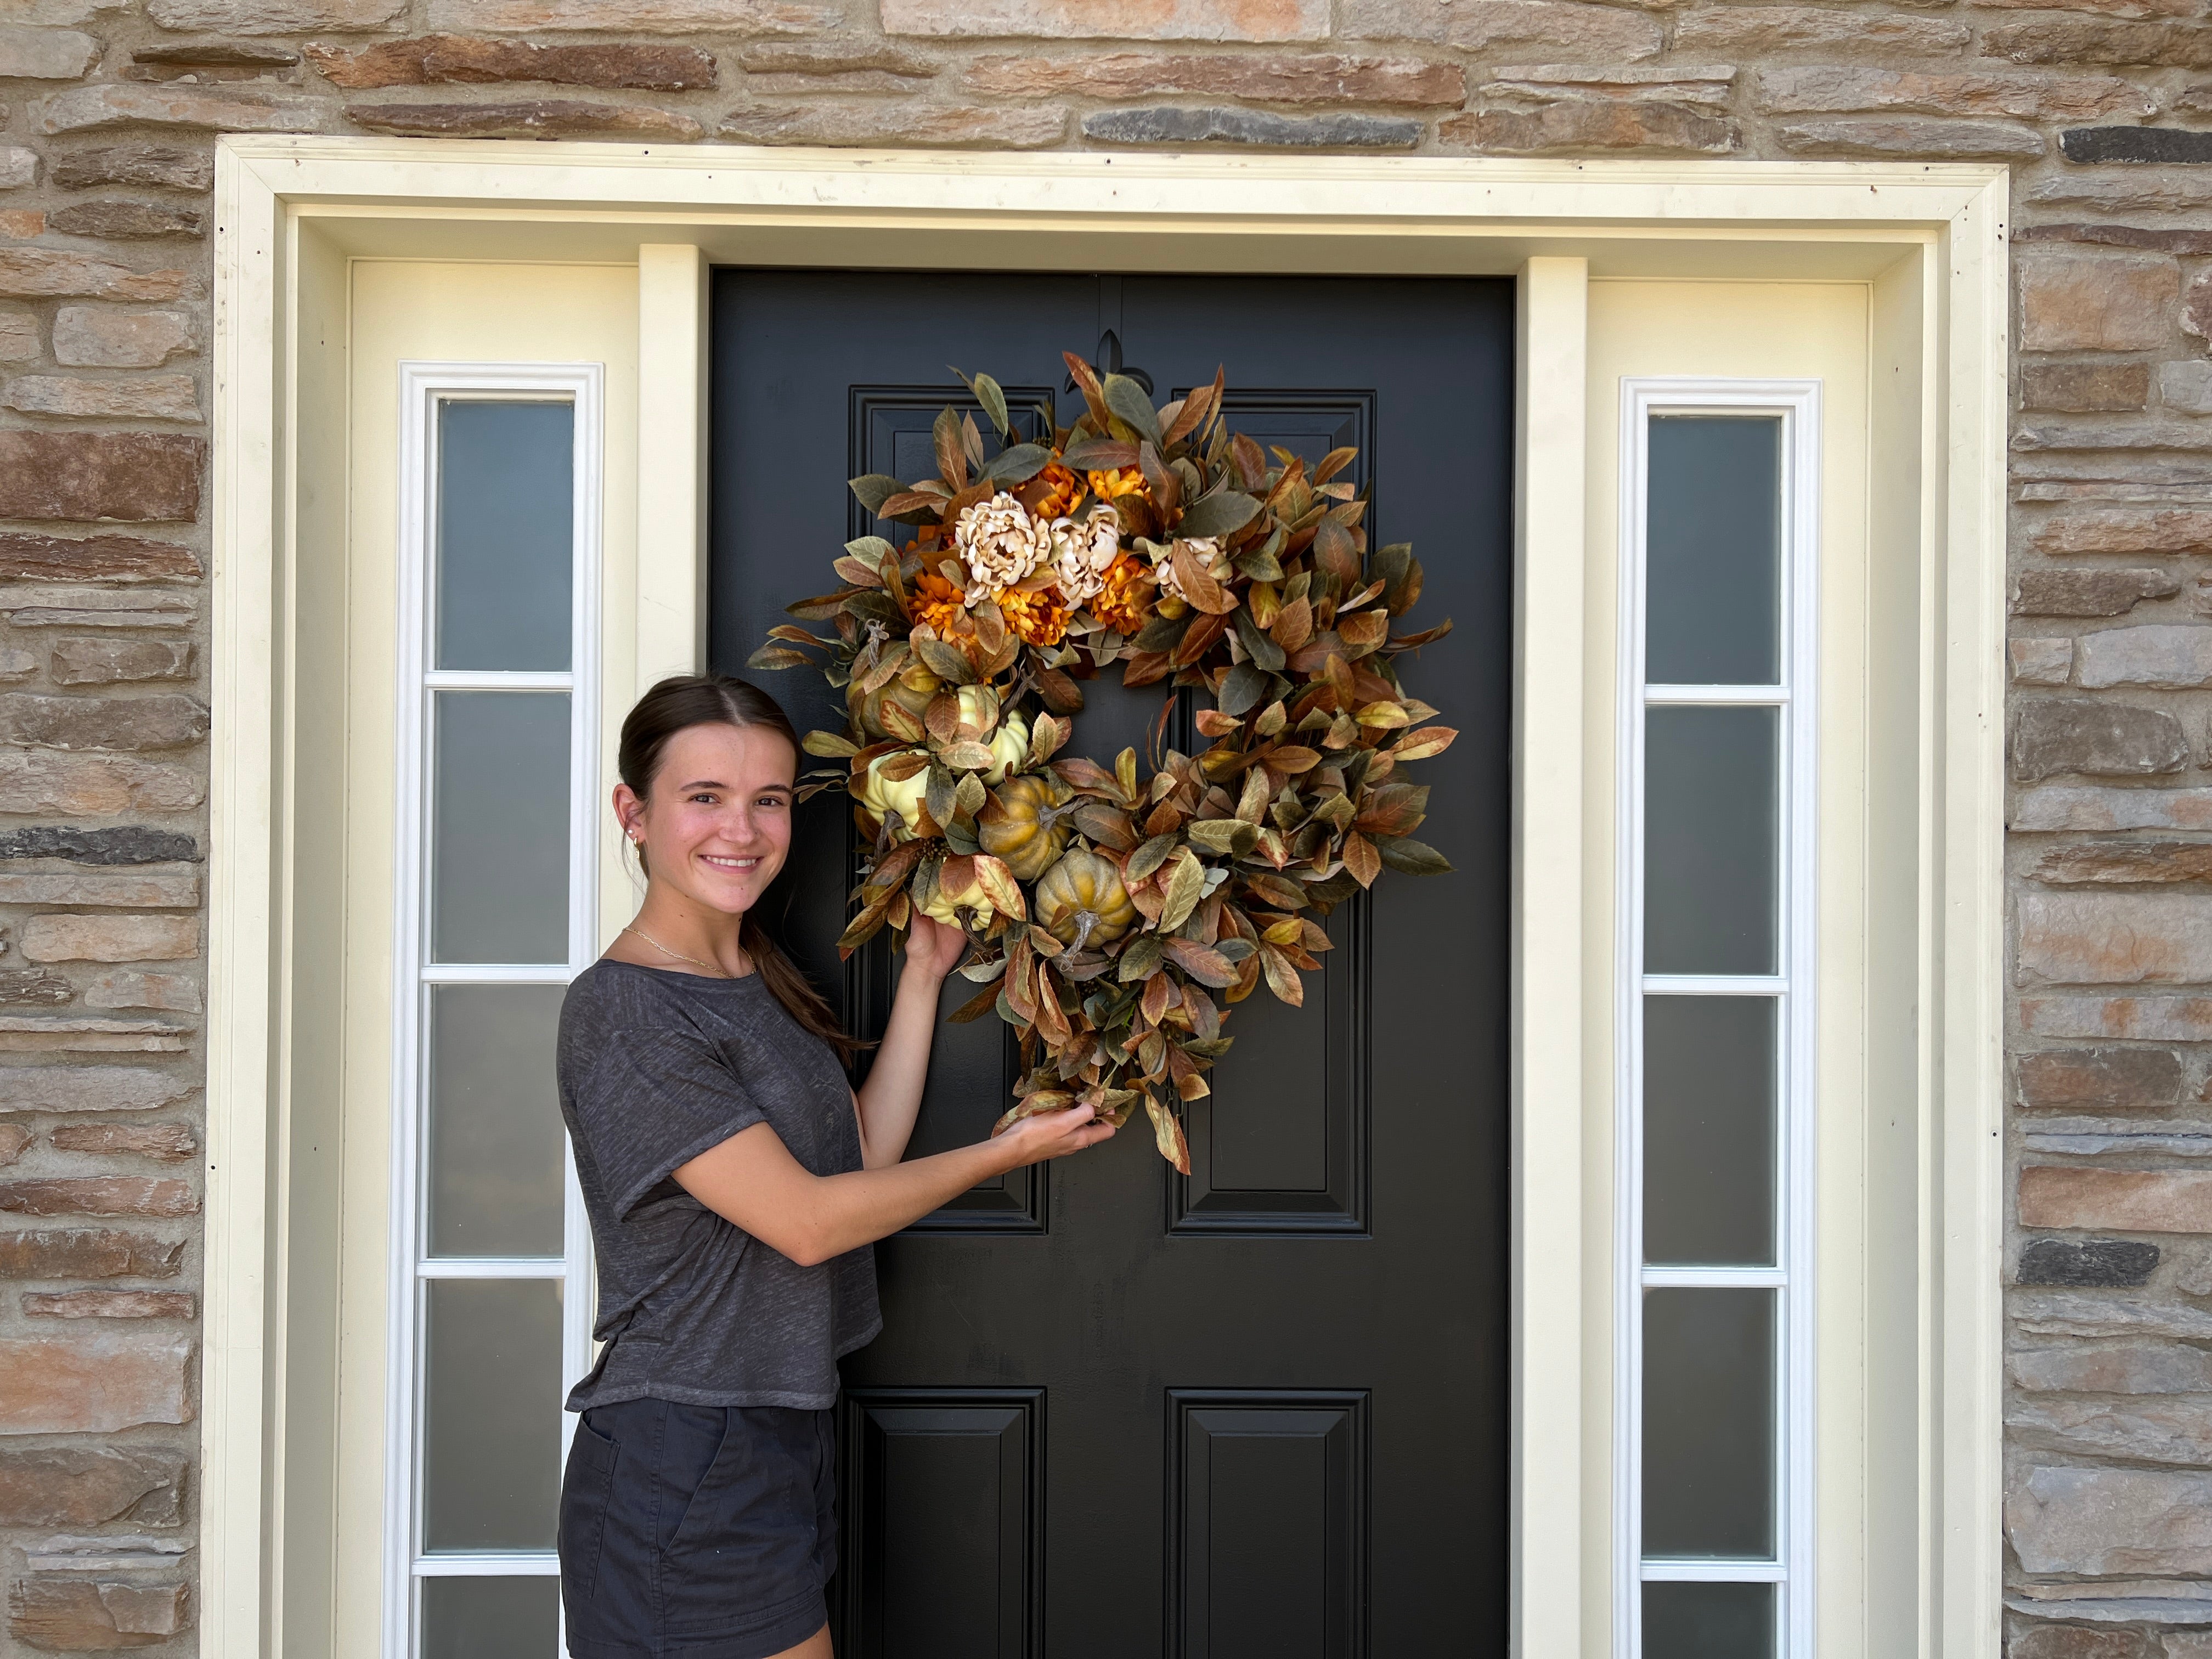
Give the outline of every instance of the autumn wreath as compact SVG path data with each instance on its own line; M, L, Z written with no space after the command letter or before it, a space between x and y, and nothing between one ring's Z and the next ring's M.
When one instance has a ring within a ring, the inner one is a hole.
M786 623L750 660L756 669L820 664L848 704L848 731L808 734L807 752L848 765L810 775L802 793L843 783L871 854L841 953L921 912L969 932L975 954L960 971L985 986L954 1018L996 1013L1018 1031L1024 1074L1004 1122L1084 1100L1118 1126L1141 1099L1164 1157L1188 1172L1180 1104L1208 1093L1206 1071L1229 1048L1225 1011L1260 985L1294 1006L1329 939L1316 920L1389 869L1425 875L1451 866L1410 834L1423 822L1428 793L1398 768L1442 753L1458 735L1401 685L1396 658L1449 629L1393 635L1390 623L1419 599L1423 572L1407 544L1368 549L1363 498L1338 477L1357 453L1340 447L1315 465L1231 431L1223 416L1224 376L1157 410L1139 384L1066 356L1087 412L1045 443L1016 441L1002 388L988 375L960 376L1005 445L989 459L975 418L947 407L932 428L939 476L909 483L872 474L850 484L871 514L914 529L903 549L872 535L849 542L834 566L844 586L787 607L800 620L834 623L832 639ZM1085 681L1117 664L1131 688L1164 682L1202 694L1194 729L1212 744L1193 757L1163 747L1177 699L1171 691L1154 730L1149 776L1132 748L1106 763L1066 753Z

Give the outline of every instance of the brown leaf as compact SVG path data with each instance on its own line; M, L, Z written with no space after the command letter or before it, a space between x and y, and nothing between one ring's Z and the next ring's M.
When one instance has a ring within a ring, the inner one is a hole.
M1358 456L1356 447L1343 447L1330 451L1317 465L1312 477L1312 482L1316 488L1326 483Z
M1188 1147L1181 1124L1173 1110L1148 1093L1146 1097L1146 1108L1155 1129L1156 1145L1162 1157L1186 1176L1191 1172Z
M1282 951L1272 945L1261 943L1257 952L1269 988L1279 1000L1292 1006L1302 1006L1304 1000L1303 984L1295 968Z
M1266 765L1273 770L1290 775L1296 775L1310 770L1320 763L1321 756L1316 750L1302 745L1282 745L1262 751Z
M973 864L979 885L994 909L1014 921L1026 921L1027 913L1021 886L1009 868L1000 859L989 854L976 854Z
M1364 887L1370 886L1381 869L1380 857L1372 842L1355 830L1346 835L1342 853L1345 866Z
M1052 981L1049 964L1041 962L1036 964L1037 996L1036 1022L1039 1030L1055 1048L1065 1045L1071 1038L1073 1034Z
M925 725L930 735L941 744L949 744L956 743L960 714L958 697L951 691L939 691L927 705L923 717Z
M1424 726L1412 729L1388 752L1400 761L1411 761L1429 758L1449 748L1459 734L1457 728Z
M1212 708L1204 708L1196 712L1194 721L1201 735L1216 738L1231 735L1242 730L1242 721Z
M1201 568L1187 542L1178 541L1174 545L1170 561L1184 596L1195 609L1211 615L1224 615L1237 608L1238 600Z
M1234 966L1217 951L1187 939L1170 936L1164 942L1166 951L1188 975L1203 985L1218 988L1231 984L1237 976Z
M1045 669L1036 676L1037 689L1046 708L1054 714L1072 714L1084 707L1084 696L1080 686L1068 675L1058 669Z
M969 771L988 770L998 763L988 746L974 741L962 741L947 744L940 752L940 757L945 764L956 769Z
M1288 653L1295 653L1306 644L1313 635L1313 611L1310 600L1302 597L1281 607L1270 632L1273 638Z
M1144 1017L1150 1024L1157 1025L1165 1012L1174 988L1166 973L1158 971L1146 981L1140 1004Z
M972 1022L995 1010L1000 993L1000 986L995 981L987 985L946 1018L950 1024L964 1024Z
M1162 932L1170 932L1183 924L1203 895L1205 869L1188 848L1178 848L1171 861L1170 871L1164 883L1164 902L1159 919Z
M1128 798L1123 794L1118 779L1086 757L1071 757L1051 763L1053 769L1068 785L1080 793L1102 796L1128 805Z

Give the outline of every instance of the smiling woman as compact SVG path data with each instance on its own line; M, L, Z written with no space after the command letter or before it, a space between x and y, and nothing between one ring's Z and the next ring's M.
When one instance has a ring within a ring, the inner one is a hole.
M836 1564L833 1461L836 1361L879 1330L871 1244L991 1176L1093 1145L1113 1133L1085 1108L1036 1116L985 1144L902 1164L921 1095L939 988L963 947L960 932L920 918L910 935L893 1018L864 1090L854 1095L838 1062L860 1048L761 924L758 907L788 856L799 744L771 699L733 678L679 676L650 690L623 723L613 808L648 878L640 912L604 957L574 981L562 1008L558 1048L560 1092L599 1261L598 1362L568 1399L581 1414L562 1489L559 1547L571 1651L589 1659L658 1653L665 1633L679 1630L715 1659L829 1655L823 1587Z

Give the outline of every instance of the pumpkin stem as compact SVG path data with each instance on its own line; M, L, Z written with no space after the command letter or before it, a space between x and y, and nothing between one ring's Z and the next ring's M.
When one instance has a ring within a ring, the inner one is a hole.
M1077 914L1077 933L1070 950L1079 953L1084 948L1091 933L1101 919L1096 913L1085 908Z

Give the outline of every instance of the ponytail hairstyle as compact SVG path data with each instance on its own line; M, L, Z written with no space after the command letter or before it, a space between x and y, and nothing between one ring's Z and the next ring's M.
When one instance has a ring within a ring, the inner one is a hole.
M641 801L647 798L670 740L679 732L701 725L724 725L741 729L766 727L787 742L795 757L801 752L799 740L787 716L770 696L753 685L726 675L709 674L664 678L642 696L623 721L617 753L617 771L622 781ZM830 1004L768 933L757 904L743 915L738 941L767 988L799 1026L826 1041L846 1060L869 1045L845 1033Z

